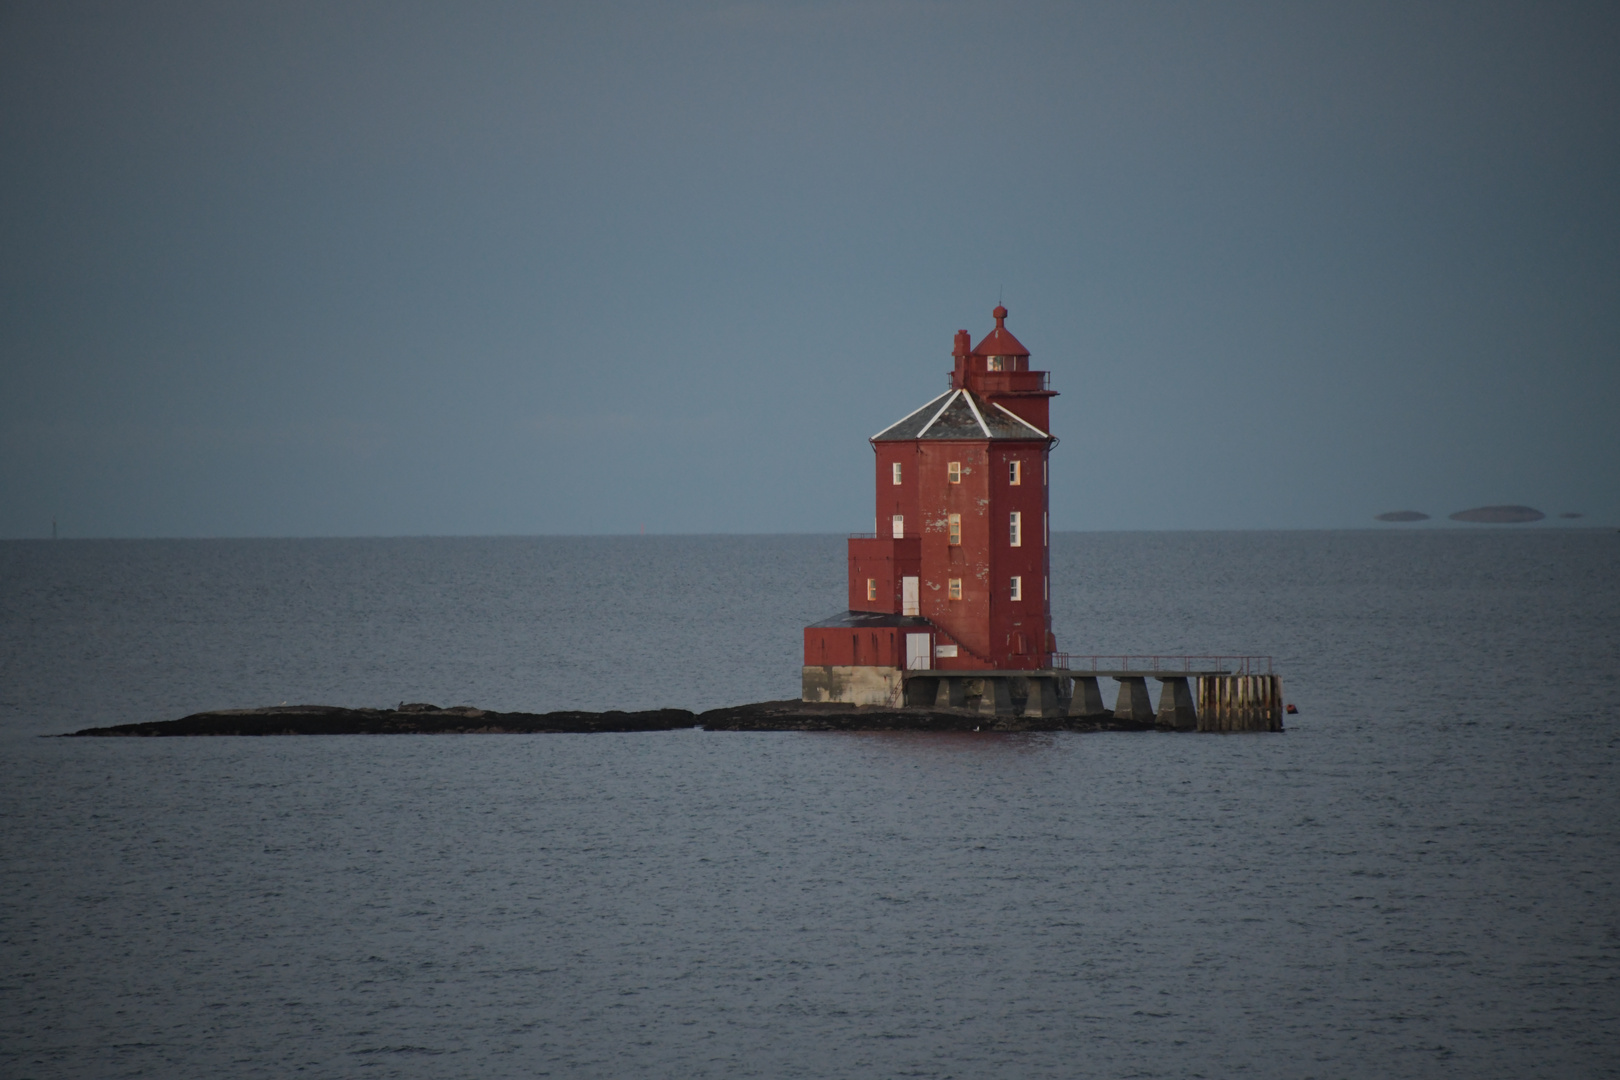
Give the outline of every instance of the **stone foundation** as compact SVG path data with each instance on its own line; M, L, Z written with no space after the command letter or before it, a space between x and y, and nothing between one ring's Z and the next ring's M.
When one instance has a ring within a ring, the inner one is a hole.
M879 705L897 707L903 704L903 671L892 667L840 665L817 666L805 665L802 670L802 702L838 702L861 705Z

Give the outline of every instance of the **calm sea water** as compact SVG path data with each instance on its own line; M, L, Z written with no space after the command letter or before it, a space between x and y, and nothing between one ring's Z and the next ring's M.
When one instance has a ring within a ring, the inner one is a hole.
M906 736L676 732L638 735L57 741L37 735L277 701L388 705L405 699L512 709L706 707L795 694L801 626L842 606L843 544L837 537L770 537L0 543L0 1074L9 1077L339 1076L574 1077L1590 1077L1620 1072L1620 534L1554 530L1056 535L1053 600L1061 646L1072 651L1274 653L1299 712L1284 735Z

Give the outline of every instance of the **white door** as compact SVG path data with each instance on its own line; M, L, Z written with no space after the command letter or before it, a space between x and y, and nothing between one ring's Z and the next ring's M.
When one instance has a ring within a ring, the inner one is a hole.
M906 647L907 659L906 666L908 670L929 670L931 666L931 635L924 633L906 635Z

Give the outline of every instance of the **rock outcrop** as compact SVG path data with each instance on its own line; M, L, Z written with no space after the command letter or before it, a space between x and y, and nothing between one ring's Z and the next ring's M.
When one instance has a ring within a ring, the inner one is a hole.
M566 711L541 714L488 711L466 706L442 708L417 702L394 710L307 705L201 712L173 721L140 723L85 729L71 734L77 736L149 736L423 734L510 734L662 731L694 727L697 717L689 710L669 709L634 712L590 712Z
M207 711L172 720L83 729L69 734L75 737L109 737L590 733L664 731L701 727L711 731L982 732L1054 731L1154 731L1155 723L1115 719L1111 714L1089 717L995 717L964 709L868 706L789 699L714 709L699 715L680 709L621 712L556 711L542 714L488 711L466 706L443 708L423 703L402 704L393 710L310 705Z
M698 723L709 731L924 731L937 732L1155 730L1155 724L1116 720L1112 715L1093 717L1058 717L1040 718L985 715L974 710L930 707L896 707L828 702L808 702L793 699L755 703L713 710L698 715Z

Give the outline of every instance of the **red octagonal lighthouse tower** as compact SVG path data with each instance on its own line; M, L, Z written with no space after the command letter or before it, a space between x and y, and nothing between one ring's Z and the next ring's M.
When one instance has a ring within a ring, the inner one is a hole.
M871 438L876 458L876 534L849 539L849 610L804 630L803 699L871 704L975 705L987 712L1006 712L1016 699L1027 716L1057 709L1060 673L1050 666L1056 644L1050 627L1048 455L1057 440L1050 434L1048 372L1029 370L1029 353L1005 326L1007 310L997 306L994 329L970 352L967 331L957 331L950 389Z

